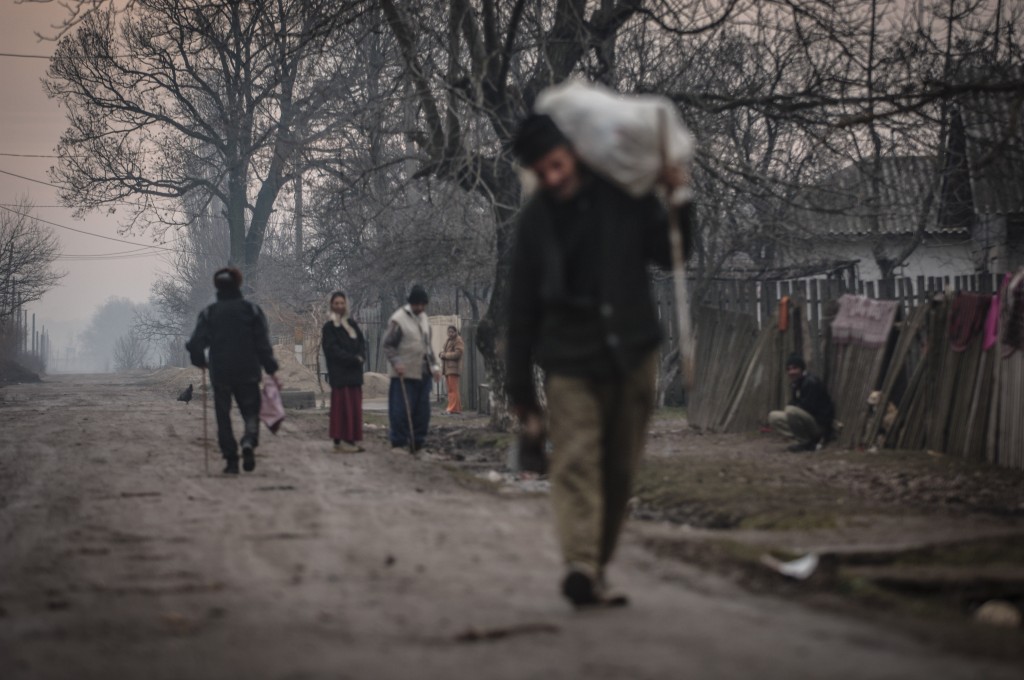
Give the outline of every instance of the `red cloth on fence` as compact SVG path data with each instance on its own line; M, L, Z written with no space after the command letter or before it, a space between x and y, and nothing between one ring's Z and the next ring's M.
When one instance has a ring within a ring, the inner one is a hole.
M352 442L361 441L363 437L362 398L362 387L354 386L355 387L332 388L330 419L330 439Z
M951 350L958 352L962 352L966 350L973 339L984 330L986 317L992 302L992 295L961 292L954 298L949 317L948 332Z
M983 347L986 351L990 349L996 344L998 337L998 324L1000 305L1000 294L997 293L992 296L991 300L985 321L984 329L985 335Z
M865 297L846 294L839 298L839 310L831 325L834 342L838 344L852 343L868 347L880 347L886 344L894 322L899 303L895 301L883 300L875 300Z

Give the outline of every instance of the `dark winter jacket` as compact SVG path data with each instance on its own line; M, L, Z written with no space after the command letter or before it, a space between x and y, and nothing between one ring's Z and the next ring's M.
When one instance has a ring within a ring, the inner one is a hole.
M193 366L207 367L205 351L209 347L209 365L211 381L215 384L238 384L260 382L262 369L273 375L278 369L278 364L274 357L269 335L269 326L265 315L258 305L244 299L239 291L219 291L217 295L217 301L207 307L199 314L196 326L190 339L186 344Z
M357 323L350 318L348 322L356 332L356 338L352 338L343 327L334 325L329 319L322 328L322 349L326 360L329 382L332 388L363 386L364 361L366 354L366 342L363 334Z
M661 340L660 327L651 293L648 267L651 263L667 269L671 266L667 215L660 201L652 195L635 199L605 180L592 175L573 199L560 203L541 191L522 210L518 220L516 249L512 265L507 356L507 389L513 404L532 405L535 400L531 363L538 363L547 373L608 380L636 367ZM689 204L680 209L680 223L688 256L691 247L692 208Z
M806 372L801 378L791 383L791 393L790 405L797 406L810 414L815 420L824 433L830 433L835 415L833 403L822 380L813 374Z

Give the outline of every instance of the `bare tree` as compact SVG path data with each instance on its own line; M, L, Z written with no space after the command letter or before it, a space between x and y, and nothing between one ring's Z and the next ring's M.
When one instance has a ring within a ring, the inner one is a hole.
M68 111L69 126L58 146L60 162L51 175L61 186L61 199L84 210L132 201L134 224L162 227L183 221L163 199L177 199L194 194L218 198L224 206L230 237L230 261L249 272L259 259L271 213L281 188L292 179L298 152L314 153L317 142L329 136L340 120L327 113L338 98L337 84L344 77L343 60L332 54L334 35L362 9L363 0L280 0L276 2L169 0L137 0L119 16L113 8L81 14L75 29L60 40L45 84L49 96L59 99Z
M140 369L146 367L150 351L149 344L145 338L134 329L116 339L113 350L113 363L116 371L126 371Z
M21 198L11 207L0 206L0 322L8 321L18 308L38 300L48 291L58 284L65 274L55 269L54 264L60 255L61 249L59 240L49 227L35 220L32 214L33 204L27 198Z

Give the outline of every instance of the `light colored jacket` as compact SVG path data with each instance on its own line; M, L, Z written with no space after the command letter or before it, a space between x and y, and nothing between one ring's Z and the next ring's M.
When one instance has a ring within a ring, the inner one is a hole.
M447 376L457 376L461 374L462 360L464 353L464 341L460 335L457 335L453 338L448 338L441 354L443 369L443 374Z
M388 375L393 378L398 376L395 366L404 366L406 379L422 379L425 373L439 372L440 368L431 345L431 329L427 313L413 314L410 306L406 305L397 310L390 318L387 332L384 339L383 347L388 363Z

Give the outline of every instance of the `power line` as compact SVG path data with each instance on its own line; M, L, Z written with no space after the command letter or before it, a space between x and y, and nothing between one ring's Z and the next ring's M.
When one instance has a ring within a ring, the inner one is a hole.
M62 253L56 258L61 260L66 259L70 260L87 259L118 259L126 257L147 257L155 253L146 252L153 250L153 246L143 246L140 248L133 248L130 250L119 250L112 253L77 253L73 254L67 253Z
M36 217L30 214L17 211L5 206L0 206L0 209L31 219L41 223L106 240L123 243L171 252L176 252L173 248L169 248L159 245L149 245L102 235L87 231L70 227Z
M51 55L37 55L33 54L13 53L0 52L0 57L16 58L39 59L44 59L48 60L51 59Z
M0 174L8 175L14 177L28 181L48 186L55 188L62 188L57 185L44 181L24 176L4 170L0 170Z
M26 154L6 153L0 152L0 156L8 157L31 158L61 158L58 155Z

